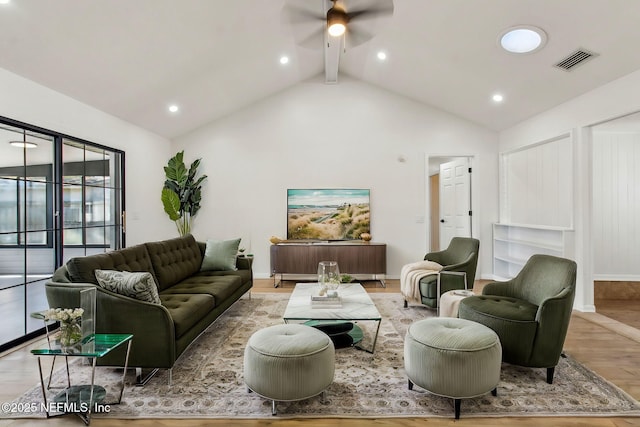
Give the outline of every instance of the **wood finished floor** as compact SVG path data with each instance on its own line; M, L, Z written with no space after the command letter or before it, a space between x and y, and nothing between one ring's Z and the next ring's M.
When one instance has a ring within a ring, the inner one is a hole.
M619 305L616 300L608 300L602 310L616 317L617 321L600 313L573 313L565 345L565 352L618 386L636 399L640 401L640 332L638 328L638 311L634 309L634 302ZM140 427L155 426L178 427L220 426L265 427L271 426L286 427L306 426L333 427L341 426L361 427L472 426L510 426L514 424L525 427L534 426L588 426L603 427L640 426L640 417L548 417L468 418L463 412L461 420L430 418L348 419L341 418L319 419L280 419L250 420L228 419L218 420L188 419L168 419L122 420L106 418L92 420L91 426L133 426ZM36 358L29 354L29 349L43 346L42 340L37 340L17 350L0 356L0 402L10 401L39 383ZM48 420L0 420L0 426L83 426L82 422L72 415ZM285 282L284 286L274 289L271 279L255 280L254 292L278 292L289 293L293 288L293 282ZM399 281L389 280L385 289L375 282L363 283L369 292L399 292ZM476 282L476 290L480 289L484 282ZM635 328L620 321L621 319L635 325ZM601 305L596 300L596 307Z

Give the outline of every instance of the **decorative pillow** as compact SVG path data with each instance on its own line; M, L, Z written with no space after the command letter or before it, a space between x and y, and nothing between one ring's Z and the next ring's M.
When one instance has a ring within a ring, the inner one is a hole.
M161 304L156 284L150 272L132 272L109 270L95 270L95 275L99 285L103 288L116 293L143 301L157 304Z
M215 240L207 240L206 247L201 267L201 271L214 270L237 270L236 264L236 260L238 249L241 239L236 239L223 241Z

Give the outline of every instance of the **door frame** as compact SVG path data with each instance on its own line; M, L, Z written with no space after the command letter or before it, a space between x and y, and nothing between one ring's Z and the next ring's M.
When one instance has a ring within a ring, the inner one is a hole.
M471 219L471 237L478 238L480 229L479 225L480 207L477 198L477 191L474 191L474 188L478 188L479 183L478 179L480 166L476 160L478 158L477 154L466 154L425 154L425 177L424 181L425 193L425 218L428 218L428 224L425 228L426 236L426 241L425 253L431 252L431 228L434 221L439 223L439 218L432 218L430 206L431 202L430 177L430 164L437 159L449 159L463 157L468 158L469 162L469 166L472 170L470 181L470 192L472 216ZM438 162L438 164L443 163L446 161Z

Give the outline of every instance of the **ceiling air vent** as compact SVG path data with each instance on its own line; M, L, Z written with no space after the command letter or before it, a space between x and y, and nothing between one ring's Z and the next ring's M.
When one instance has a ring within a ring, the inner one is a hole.
M598 54L588 51L584 49L579 49L557 63L556 62L555 67L562 69L566 71L570 71L577 66L586 62L589 60L598 56Z

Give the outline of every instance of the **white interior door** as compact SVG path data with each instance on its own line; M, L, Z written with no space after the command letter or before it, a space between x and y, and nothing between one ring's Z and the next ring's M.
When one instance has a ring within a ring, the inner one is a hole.
M445 249L453 237L471 237L471 194L469 160L467 157L461 157L452 161L440 164L440 248Z

